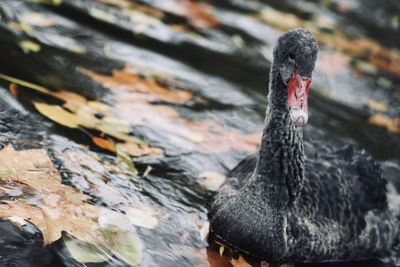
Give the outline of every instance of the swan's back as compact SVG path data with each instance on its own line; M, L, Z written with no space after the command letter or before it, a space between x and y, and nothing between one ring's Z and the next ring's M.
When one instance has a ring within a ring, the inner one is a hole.
M287 251L283 258L294 261L306 262L324 259L333 259L337 261L351 259L360 259L385 256L383 252L394 251L390 248L396 243L395 237L399 236L399 209L390 209L388 202L388 194L397 194L396 189L382 177L380 166L365 151L356 149L352 144L333 151L329 147L316 143L305 143L305 149L306 159L304 184L298 200L294 202L288 210L286 235ZM241 161L229 174L228 178L217 196L215 202L217 206L242 188L253 173L257 162L257 156L251 156Z

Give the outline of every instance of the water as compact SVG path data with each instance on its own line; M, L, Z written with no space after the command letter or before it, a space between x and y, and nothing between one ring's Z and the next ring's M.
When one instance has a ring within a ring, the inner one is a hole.
M353 142L364 148L376 158L396 165L400 156L400 134L399 115L400 89L399 44L394 36L399 32L398 4L394 1L373 1L367 6L361 1L205 1L198 5L188 1L158 1L64 0L60 5L15 1L1 1L0 6L1 73L45 87L47 91L17 85L17 90L4 79L0 81L0 140L4 147L11 142L16 150L41 149L45 151L60 174L63 184L79 190L90 206L119 218L133 214L129 222L134 225L143 246L140 266L229 266L229 262L210 249L206 240L207 204L226 173L241 159L257 151L264 117L268 82L267 77L273 45L281 32L293 27L304 26L316 35L320 48L319 59L311 87L309 124L305 128L305 138L336 145ZM2 253L0 263L5 266L84 266L73 259L61 239L43 248L43 239L37 227L27 224L21 229L3 220L0 224ZM86 264L86 266L129 266L121 257L115 256L106 263ZM53 109L39 110L37 103L63 107L72 117L62 117ZM43 208L42 200L27 197L29 205ZM129 157L118 156L113 143L118 143ZM10 192L2 190L2 201L10 200ZM377 262L348 264L354 267L358 264L376 266ZM135 167L130 166L129 155L133 156ZM59 201L44 204L45 209ZM77 119L80 126L72 127ZM137 138L146 142L138 144Z

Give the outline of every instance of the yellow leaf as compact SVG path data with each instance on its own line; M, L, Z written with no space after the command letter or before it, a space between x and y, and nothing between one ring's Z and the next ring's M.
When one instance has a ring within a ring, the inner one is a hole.
M222 244L219 249L219 252L220 256L223 256L223 253L225 248Z
M19 46L23 49L25 53L34 52L39 52L41 50L41 46L37 43L28 40L24 40L24 41L19 42Z
M388 109L388 105L383 101L371 100L373 99L369 100L367 104L370 109L380 112L386 112L390 109Z
M41 114L54 121L64 126L71 128L78 128L80 124L80 120L77 116L61 107L57 105L51 105L43 103L37 102L33 102L33 103L35 107Z

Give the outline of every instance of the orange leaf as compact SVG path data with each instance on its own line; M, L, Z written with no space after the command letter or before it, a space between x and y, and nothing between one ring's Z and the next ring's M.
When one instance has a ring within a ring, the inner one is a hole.
M16 99L18 96L18 86L14 83L10 83L9 88L11 95L15 97Z
M93 136L92 139L93 142L99 147L106 150L110 151L114 153L116 153L115 145L114 143L110 141L99 137Z

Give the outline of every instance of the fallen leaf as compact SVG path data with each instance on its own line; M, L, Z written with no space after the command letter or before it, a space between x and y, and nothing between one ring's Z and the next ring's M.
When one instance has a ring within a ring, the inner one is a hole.
M25 53L35 52L39 52L41 50L41 46L37 43L32 41L26 40L24 40L19 42L19 46L22 48Z
M198 121L193 121L182 118L178 112L169 106L159 104L155 105L152 102L156 100L161 100L178 104L184 104L192 98L194 94L189 91L165 88L161 87L155 83L140 77L126 70L122 71L118 70L114 71L112 76L109 76L82 69L82 72L112 91L111 97L114 101L113 109L109 111L114 116L124 121L128 122L133 126L144 126L153 130L176 145L189 149L206 153L219 153L233 149L238 151L255 152L261 139L260 133L246 135L233 130L227 130L220 124L212 120ZM136 145L129 141L129 147L134 149ZM153 154L158 153L156 149Z
M226 178L225 176L216 172L208 171L204 172L202 172L199 176L203 179L200 183L203 187L209 190L213 191L217 191L224 182Z
M109 140L104 139L99 137L94 136L93 135L92 140L97 146L101 148L109 151L115 153L116 151L115 144Z
M89 14L95 18L109 23L113 23L117 21L117 18L111 13L101 9L97 8L92 8L89 10Z
M54 25L55 24L54 20L42 13L36 12L26 12L28 13L24 13L18 17L22 23L28 24L32 26L45 27L49 27Z
M50 105L45 103L37 102L33 102L34 105L37 110L43 115L57 123L64 126L71 128L78 128L81 123L82 123L81 119L74 114L57 105Z
M230 260L231 264L235 267L252 267L252 265L247 262L240 254L238 259L233 259L233 258Z
M378 114L374 114L376 115L372 115L369 119L369 123L375 125L382 127L385 127L388 131L390 133L400 134L400 119L396 119L390 118L386 116Z
M123 165L130 175L136 176L138 175L138 171L135 166L132 160L127 152L120 145L116 145L117 161L118 159L119 163Z
M11 95L15 98L19 97L18 96L18 86L14 83L10 83L9 88Z
M170 103L183 104L191 100L194 94L189 91L163 87L158 84L154 81L145 79L127 69L121 70L114 70L112 76L102 75L86 69L81 69L82 73L90 77L104 86L113 90L117 90L126 91L131 93L130 97L134 97L136 101L140 100L149 101L165 101Z
M140 206L142 207L129 208L129 209L125 211L127 216L131 222L134 225L146 228L151 229L155 228L158 224L158 217L157 219L158 214L157 210L152 207L148 206Z
M285 31L289 29L296 28L302 26L305 22L296 16L290 13L282 12L277 10L270 7L266 7L261 10L260 11L257 17L261 20L272 26Z
M4 218L10 221L14 224L18 226L20 229L23 225L24 226L27 224L25 220L23 218L16 216L10 216L12 217Z
M113 254L126 262L133 265L140 263L142 246L141 242L128 218L124 214L91 205L84 202L89 198L71 187L61 184L61 176L54 167L45 150L41 149L36 149L16 151L10 144L0 151L0 168L5 168L13 171L12 175L6 178L11 181L5 186L1 186L2 190L11 191L19 185L29 186L31 193L35 193L35 198L24 198L25 192L17 193L11 201L3 200L0 206L0 217L8 219L19 225L25 220L29 221L38 227L42 233L44 245L48 245L61 238L63 231L84 243L90 243L85 247L107 248L110 252L107 257L103 257L104 260L111 259ZM75 257L82 260L83 255L78 253L76 249L77 245L70 242L67 246ZM92 260L96 258L95 254L91 256L86 255Z
M368 101L367 104L370 109L380 112L388 112L389 109L387 104L383 101L373 100L372 99Z

